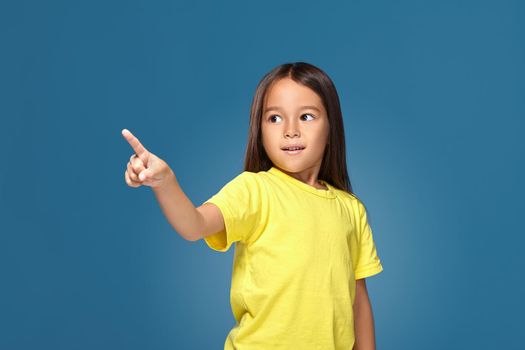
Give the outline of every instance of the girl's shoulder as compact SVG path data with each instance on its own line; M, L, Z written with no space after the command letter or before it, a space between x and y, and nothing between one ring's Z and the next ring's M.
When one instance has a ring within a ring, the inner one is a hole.
M258 173L249 171L243 171L230 181L229 185L245 189L251 192L262 192L266 190L266 186L264 183L264 176L262 171Z
M344 199L355 202L356 201L360 202L360 199L355 194L342 189L336 187L332 185L331 185L333 190L335 191L338 196Z
M349 192L341 189L335 188L334 188L338 196L339 197L343 199L347 204L349 206L353 209L359 211L361 211L364 207L363 201L354 193Z

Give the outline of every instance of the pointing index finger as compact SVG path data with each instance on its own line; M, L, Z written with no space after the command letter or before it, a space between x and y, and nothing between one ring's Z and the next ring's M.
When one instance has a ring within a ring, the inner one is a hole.
M140 142L129 130L125 129L122 129L122 134L131 146L137 155L139 157L144 160L144 156L147 154L147 150Z

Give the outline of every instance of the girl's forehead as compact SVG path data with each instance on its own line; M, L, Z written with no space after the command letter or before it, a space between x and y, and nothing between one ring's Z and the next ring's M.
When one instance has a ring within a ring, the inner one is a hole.
M275 104L288 104L303 103L314 104L322 106L322 102L320 97L313 90L306 86L296 82L289 78L283 78L274 82L269 86L265 96L265 106L272 106Z

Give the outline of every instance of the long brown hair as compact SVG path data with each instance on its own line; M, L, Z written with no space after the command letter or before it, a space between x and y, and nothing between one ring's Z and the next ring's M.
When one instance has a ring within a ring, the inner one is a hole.
M311 89L320 97L327 112L329 123L328 143L325 148L318 178L326 181L335 187L353 194L351 183L347 172L345 139L343 122L339 99L335 86L326 73L319 68L311 64L303 62L281 64L274 68L263 77L257 86L251 106L249 132L244 164L244 170L252 172L266 171L273 166L262 145L261 126L263 103L266 93L271 84L280 79L287 77Z

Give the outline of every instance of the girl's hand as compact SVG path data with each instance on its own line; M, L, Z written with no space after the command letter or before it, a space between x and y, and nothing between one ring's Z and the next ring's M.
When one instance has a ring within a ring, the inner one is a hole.
M173 172L166 162L147 150L133 134L128 129L123 129L122 134L131 146L135 152L130 158L125 173L125 182L131 187L140 187L142 184L154 188L162 187L174 174Z

